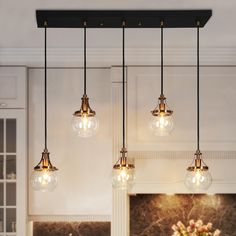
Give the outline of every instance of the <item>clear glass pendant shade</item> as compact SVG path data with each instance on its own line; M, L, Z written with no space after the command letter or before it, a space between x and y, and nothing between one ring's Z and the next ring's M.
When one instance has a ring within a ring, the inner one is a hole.
M73 131L78 135L76 136L83 137L90 137L96 134L98 130L99 126L99 122L97 118L95 117L87 117L86 115L82 116L78 116L74 115L72 119L72 127Z
M40 161L37 166L34 167L34 170L31 176L31 184L34 190L43 192L52 191L56 188L58 182L57 173L57 168L51 164L49 156L49 153L47 149L44 149L43 154L42 152L42 157Z
M206 190L211 186L212 180L211 174L210 174L208 166L206 165L202 159L202 154L198 149L195 154L194 161L194 165L192 165L187 168L187 172L185 178L185 185L189 190L194 191L202 191Z
M172 116L152 116L149 123L149 127L156 136L167 136L173 131L174 127L174 121Z
M133 168L123 167L119 169L113 169L112 184L114 188L125 189L129 189L133 187L135 179L135 169Z
M188 189L194 191L202 191L207 190L210 186L212 182L212 178L210 172L207 170L203 170L197 169L193 171L187 171L185 179L185 184Z
M99 122L97 118L96 117L96 112L91 109L89 105L89 98L86 96L88 95L83 95L82 99L81 97L82 102L80 110L74 112L72 120L72 128L75 133L80 137L89 137L93 136L97 133L99 126Z
M166 136L170 134L173 130L174 126L173 113L173 111L169 109L166 103L166 99L163 94L159 98L158 105L152 112L151 110L152 115L149 123L149 127L155 135L160 136Z
M125 189L129 189L133 187L135 179L135 168L133 164L129 163L126 156L125 156L127 152L124 148L122 148L121 153L122 156L121 157L118 161L113 167L113 169L112 184L114 188Z
M44 192L53 191L56 187L58 183L58 179L56 171L42 170L44 171L33 171L32 175L31 176L31 184L34 190Z

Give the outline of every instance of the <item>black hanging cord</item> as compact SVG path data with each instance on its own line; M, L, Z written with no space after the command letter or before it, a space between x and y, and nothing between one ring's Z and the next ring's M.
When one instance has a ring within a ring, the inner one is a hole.
M44 37L45 42L44 47L44 59L45 63L44 68L44 79L45 77L44 84L44 88L45 104L45 150L47 150L47 23L45 20L44 24L45 34L45 39Z
M199 122L200 118L199 114L200 112L200 103L199 86L199 79L200 75L199 70L200 70L199 59L199 32L200 22L197 22L197 149L199 152L200 148L200 135L199 128L200 130L199 126L200 120Z
M160 24L161 32L161 95L165 95L163 93L164 88L163 90L164 85L163 76L164 78L163 73L163 69L164 65L163 60L163 28L164 24L162 20Z
M86 81L87 83L86 78L86 68L87 70L86 66L87 68L86 63L86 47L87 49L86 42L86 27L87 25L85 21L84 24L84 95L86 95Z
M123 148L125 148L125 22L123 22L122 27L122 58L123 62L122 71L122 99L123 99L122 101L123 105L122 103L123 113Z

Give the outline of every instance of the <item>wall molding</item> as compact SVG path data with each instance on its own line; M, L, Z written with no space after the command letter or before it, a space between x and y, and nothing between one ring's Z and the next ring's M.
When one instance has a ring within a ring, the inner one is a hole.
M129 156L135 159L168 159L172 160L172 159L176 160L180 159L189 160L189 157L194 156L195 151L194 150L192 151L129 151ZM221 160L236 159L236 151L202 151L204 158L209 160L212 159L217 160Z
M110 222L111 220L111 216L109 215L29 215L28 218L29 221L79 221L100 222Z
M184 182L184 180L176 180L172 181L144 181L136 182L133 188L129 191L128 195L145 194L193 194L194 192L190 191L186 188L183 188ZM211 185L210 189L206 192L196 192L198 194L231 194L229 193L235 194L236 192L236 182L234 181L217 181L213 179L212 185Z
M37 66L41 66L44 59L43 55L44 51L43 48L0 48L0 65L16 65ZM48 56L49 66L78 66L82 65L83 56L83 49L79 48L48 48ZM236 65L236 48L220 47L210 48L201 48L201 65ZM88 48L87 53L89 65L98 66L102 66L121 65L121 53L120 48ZM159 48L126 48L126 63L129 65L155 65L160 64L160 52ZM196 48L165 48L165 65L196 65Z

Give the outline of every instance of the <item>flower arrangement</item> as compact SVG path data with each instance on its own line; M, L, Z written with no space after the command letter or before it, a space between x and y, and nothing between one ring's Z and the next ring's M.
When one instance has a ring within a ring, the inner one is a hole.
M217 229L213 232L212 229L212 223L209 222L208 224L204 225L202 221L203 220L198 220L195 222L194 220L190 220L188 226L186 226L180 221L175 225L172 226L172 228L174 232L172 235L173 236L219 236L221 232L221 231Z

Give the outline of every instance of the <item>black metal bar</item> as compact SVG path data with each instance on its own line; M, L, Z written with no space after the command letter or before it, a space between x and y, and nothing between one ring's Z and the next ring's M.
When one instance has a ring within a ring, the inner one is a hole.
M164 70L163 66L164 68L163 57L163 28L164 24L163 26L164 22L162 20L160 26L161 24L161 95L164 95L163 91L164 89L164 78L163 80L164 76L163 71Z
M123 124L123 148L125 148L126 141L125 140L125 124L126 126L125 119L125 22L123 22L122 27L122 101L123 117L122 116Z
M87 81L87 77L86 79L87 73L86 75L87 70L86 61L87 61L86 56L87 53L86 52L87 45L86 44L87 39L86 38L86 29L87 25L86 27L86 22L84 22L84 95L86 95L86 91L87 83L86 85Z
M200 130L199 132L200 128L199 126L200 120L200 96L199 92L200 93L199 89L200 72L199 55L199 27L200 23L198 21L197 24L197 150L200 150Z
M198 19L201 23L200 27L204 27L204 26L212 15L212 10L206 9L201 10L37 10L36 13L38 27L44 27L44 21L47 20L49 28L82 28L85 26L83 24L86 20L88 28L122 28L120 22L125 21L126 23L126 28L160 28L160 21L163 20L166 28L192 28L196 27L196 22Z
M44 103L45 107L45 150L47 150L47 23L45 20L44 24L45 34L44 33L45 38L43 39L45 39L44 48L44 57L45 61L44 70L44 90L45 102L44 100L45 104Z

